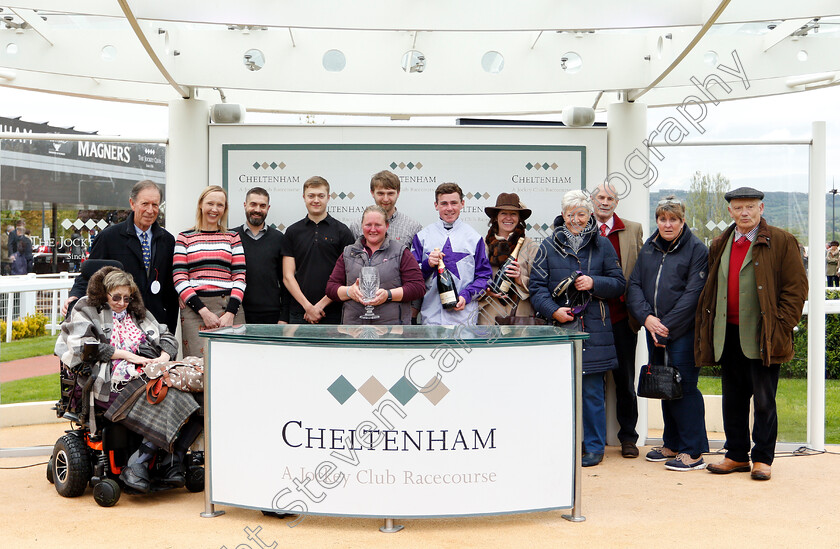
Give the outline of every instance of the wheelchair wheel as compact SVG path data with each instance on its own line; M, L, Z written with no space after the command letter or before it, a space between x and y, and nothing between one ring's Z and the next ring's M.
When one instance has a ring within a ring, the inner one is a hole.
M49 483L54 484L53 472L54 462L54 458L51 456L49 459L46 470L46 477Z
M203 491L205 486L204 468L200 466L192 466L188 468L186 475L186 481L185 486L188 491L194 493Z
M51 459L53 466L53 479L56 490L62 497L78 497L84 493L88 482L91 476L91 465L88 450L82 438L68 433L59 438L54 447L53 454Z
M97 504L103 507L109 507L113 506L119 501L121 494L121 490L117 482L112 479L104 479L96 484L93 489L93 497Z

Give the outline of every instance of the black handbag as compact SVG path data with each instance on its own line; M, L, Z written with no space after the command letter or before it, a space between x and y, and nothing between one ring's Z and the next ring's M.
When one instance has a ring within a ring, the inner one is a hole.
M139 344L136 354L142 357L155 359L161 356L162 350L161 346L149 339Z
M681 376L676 368L668 364L667 353L663 350L661 354L662 358L661 363L658 358L660 354L654 350L652 361L648 364L642 366L639 374L637 395L641 397L665 400L674 400L682 398Z

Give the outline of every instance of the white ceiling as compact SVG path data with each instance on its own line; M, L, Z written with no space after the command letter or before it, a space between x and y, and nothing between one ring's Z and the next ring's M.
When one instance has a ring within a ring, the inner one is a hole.
M734 0L721 2L700 0L593 1L545 0L514 2L507 0L361 0L235 1L21 0L0 6L0 85L102 99L160 104L190 95L218 103L220 87L229 102L240 103L252 111L406 116L532 114L555 113L568 105L604 107L620 93L653 106L678 104L691 94L707 100L692 82L714 75L725 84L708 88L720 100L794 92L840 84L840 1ZM404 71L403 59L411 49L422 53L425 65L423 72ZM325 57L344 57L343 70L331 72L324 67ZM247 68L262 55L264 62L258 71Z

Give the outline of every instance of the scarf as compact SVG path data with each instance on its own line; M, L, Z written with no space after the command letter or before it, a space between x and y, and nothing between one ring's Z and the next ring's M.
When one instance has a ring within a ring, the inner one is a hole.
M141 342L146 339L145 334L137 327L126 309L120 313L113 313L113 331L109 342L114 348L136 353ZM125 383L139 376L138 372L134 364L122 359L112 360L111 392L118 392Z
M491 265L500 268L509 257L519 239L525 236L525 231L523 227L517 226L507 239L500 239L493 233L492 228L485 239L488 259Z
M562 229L565 235L569 246L576 255L583 246L584 242L584 235L582 231L580 234L575 235L564 225Z

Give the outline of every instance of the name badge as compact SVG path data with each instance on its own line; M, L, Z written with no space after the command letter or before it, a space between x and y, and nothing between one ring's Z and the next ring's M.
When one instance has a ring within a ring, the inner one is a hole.
M154 294L158 294L160 292L161 286L158 280L154 280L151 284L150 288L152 293Z

